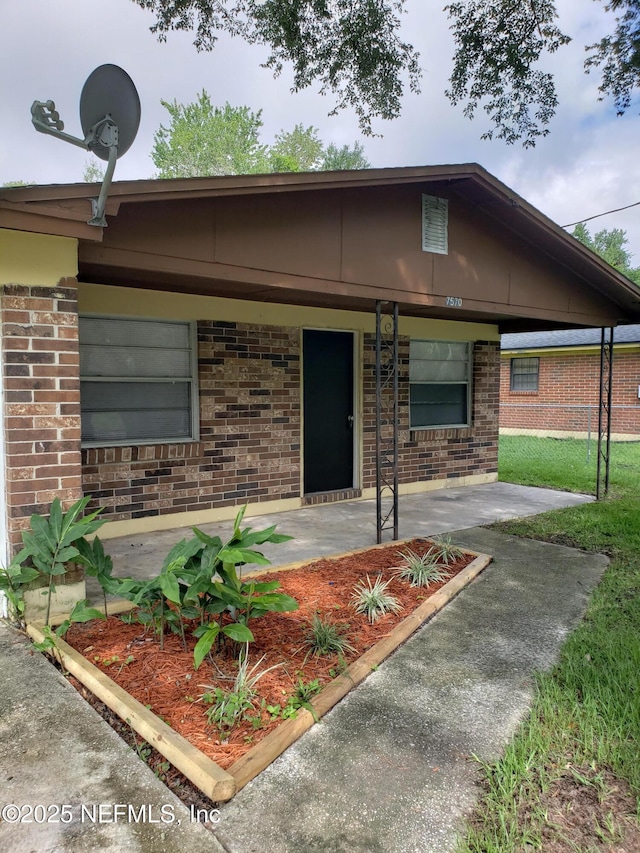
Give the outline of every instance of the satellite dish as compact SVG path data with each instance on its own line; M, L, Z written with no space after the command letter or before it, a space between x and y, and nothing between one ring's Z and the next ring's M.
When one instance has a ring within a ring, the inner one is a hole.
M117 159L128 151L136 136L140 122L141 112L140 101L134 83L126 72L116 65L106 64L95 69L88 77L83 87L80 99L80 119L83 132L86 139L107 115L116 126L118 132ZM90 148L99 159L109 160L109 149L97 138Z
M80 119L85 139L80 139L63 132L64 127L53 101L40 102L35 100L31 107L32 123L37 131L50 134L90 151L108 164L98 199L91 199L94 216L87 223L105 228L107 224L104 214L108 192L113 176L117 159L126 153L135 139L139 126L141 111L139 98L134 83L124 70L112 64L105 64L95 69L86 80L80 97Z

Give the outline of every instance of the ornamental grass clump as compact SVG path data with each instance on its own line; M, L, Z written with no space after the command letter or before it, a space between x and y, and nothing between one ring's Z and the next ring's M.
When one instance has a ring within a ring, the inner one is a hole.
M354 651L354 647L349 643L344 635L348 629L348 625L340 625L315 613L305 634L305 642L310 648L310 652L317 656L324 656L334 654L341 656L348 652Z
M366 582L362 580L356 585L352 594L353 604L356 613L364 613L372 624L379 618L390 612L397 613L402 609L402 605L395 596L387 592L390 580L384 581L380 574L372 584L368 574Z
M402 559L403 563L397 570L397 576L403 580L409 581L412 587L426 587L433 583L442 582L450 578L451 574L438 563L436 558L430 551L421 556L412 551L408 550L404 552L398 552L398 556Z
M248 713L254 710L253 701L257 695L256 684L265 674L281 664L276 664L264 670L258 669L264 658L264 654L249 670L249 643L240 654L238 660L238 671L232 689L226 690L219 687L212 687L203 694L201 698L204 703L209 706L205 712L209 724L216 727L222 736L240 722L247 717Z
M434 539L434 545L430 548L428 553L433 557L433 559L448 566L454 563L463 556L463 551L452 543L450 537L449 536Z

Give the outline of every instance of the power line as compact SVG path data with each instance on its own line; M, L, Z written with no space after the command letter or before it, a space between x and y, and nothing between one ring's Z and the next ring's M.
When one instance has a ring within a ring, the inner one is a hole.
M562 226L564 228L571 227L609 214L618 212L640 205L640 201L625 206L588 217L579 220Z

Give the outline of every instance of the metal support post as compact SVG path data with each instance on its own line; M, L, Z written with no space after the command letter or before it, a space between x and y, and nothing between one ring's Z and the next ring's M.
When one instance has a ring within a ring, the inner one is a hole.
M597 468L596 498L599 500L607 495L609 490L611 421L612 399L613 361L614 348L613 343L614 331L611 327L607 329L603 327L601 331L599 398L598 425Z
M376 356L375 371L376 393L376 481L377 503L377 540L379 545L383 540L384 530L393 530L393 540L398 539L398 353L398 306L397 302L387 303L376 301Z

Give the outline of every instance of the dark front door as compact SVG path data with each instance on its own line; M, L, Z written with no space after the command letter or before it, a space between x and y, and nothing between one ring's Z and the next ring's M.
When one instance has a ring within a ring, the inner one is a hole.
M353 333L347 332L304 330L303 337L304 429L304 490L306 494L353 487Z

